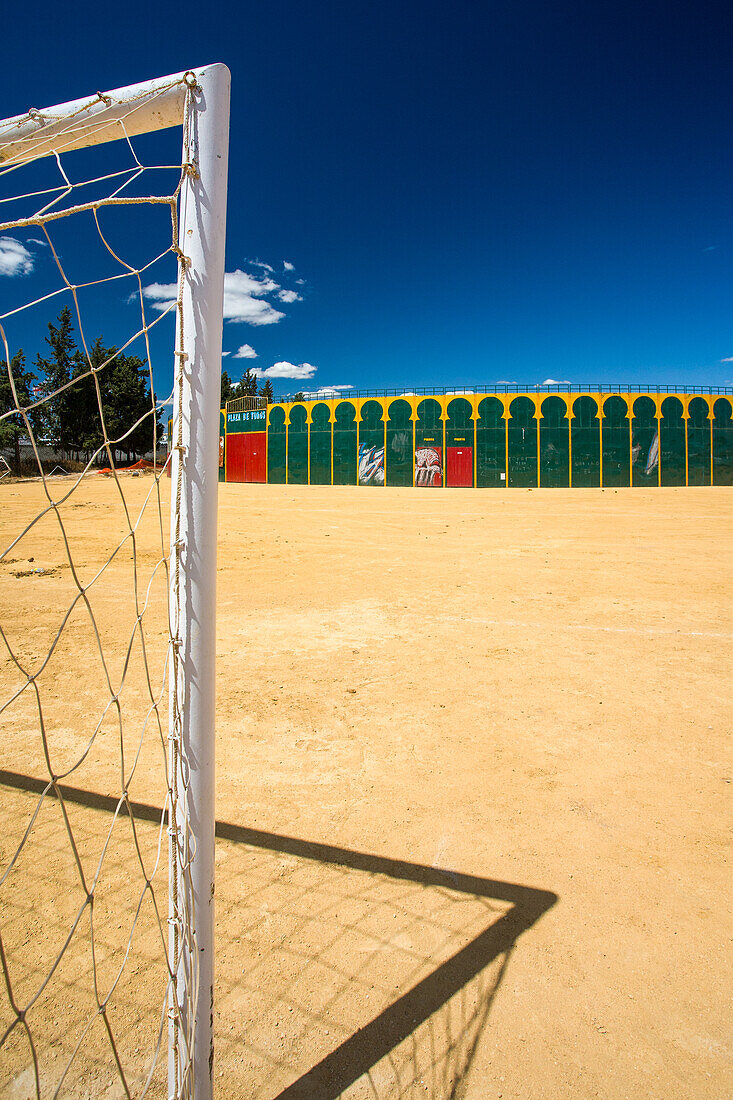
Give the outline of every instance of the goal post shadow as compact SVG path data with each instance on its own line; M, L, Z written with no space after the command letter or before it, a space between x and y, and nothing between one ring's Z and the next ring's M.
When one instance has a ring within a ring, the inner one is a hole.
M250 1095L289 1100L334 1100L343 1095L382 1097L404 1096L428 1077L429 1096L448 1100L468 1071L516 941L558 900L551 892L217 821L219 917L227 924L217 954L217 1001L223 1034L217 1037L216 1067L228 1080L264 1078L267 1088ZM64 799L90 810L113 813L119 809L116 798L60 784ZM40 795L48 786L42 780L0 769L0 785ZM136 819L160 824L161 808L131 801L130 807ZM246 956L255 959L250 971L241 968Z

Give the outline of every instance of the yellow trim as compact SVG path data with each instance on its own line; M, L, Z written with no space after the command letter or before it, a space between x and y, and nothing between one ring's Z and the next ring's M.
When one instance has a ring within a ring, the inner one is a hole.
M572 418L571 414L573 405L572 399L566 412L566 417L568 421L568 427L569 463L568 467L569 477L569 488L573 488L573 468L572 435Z
M683 405L683 411L682 418L684 423L685 429L685 487L689 487L689 442L688 438L689 422L689 409L686 410Z
M533 404L537 435L537 485L541 486L541 459L540 436L541 405L549 397L559 397L564 401L569 427L569 485L573 484L572 457L572 423L574 404L580 397L588 396L596 402L599 425L599 467L600 485L604 487L603 426L606 400L618 396L625 402L629 439L629 485L633 487L633 430L634 406L639 398L648 397L655 403L659 442L658 485L662 483L661 406L667 397L674 396L681 402L685 422L685 486L689 485L689 404L698 398L704 400L709 422L710 447L709 484L713 483L714 471L713 426L715 394L640 393L620 390L607 393L589 390L573 393L559 389L547 392L495 393L478 392L473 394L456 392L439 395L424 394L355 398L343 394L335 398L321 398L296 402L277 402L267 407L267 428L272 410L279 407L285 411L286 443L285 447L286 483L289 483L289 442L290 412L298 404L306 409L308 460L308 485L310 481L311 410L317 404L325 404L330 410L331 440L331 483L334 475L334 458L333 454L335 414L336 407L341 404L349 404L355 411L357 466L362 406L368 401L376 401L382 410L383 442L385 449L385 485L387 482L386 428L391 406L398 401L406 401L412 409L413 439L413 486L415 482L414 457L418 419L417 409L421 402L431 400L438 402L442 427L442 446L443 486L447 487L447 456L446 452L448 404L456 398L467 400L471 406L474 438L473 485L478 486L477 430L480 418L478 410L481 402L488 397L496 398L502 405L505 436L505 488L510 484L508 428L511 417L510 405L518 398L528 398ZM225 481L228 480L226 445L225 441ZM269 463L269 437L266 443L266 463ZM224 408L226 436L226 412Z
M473 407L473 414L471 418L473 426L473 487L477 489L477 428L478 420L477 401L472 403Z

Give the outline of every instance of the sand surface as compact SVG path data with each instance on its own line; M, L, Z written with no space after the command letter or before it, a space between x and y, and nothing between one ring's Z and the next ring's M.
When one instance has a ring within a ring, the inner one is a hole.
M733 634L730 594L733 497L729 489L475 491L222 485L219 496L217 806L216 1088L220 1098L569 1098L720 1098L732 1093L729 840L732 768L729 752ZM59 1095L119 1097L125 1092L111 1056L110 1032L132 1096L145 1085L162 1010L161 928L165 923L165 857L153 876L161 832L153 820L110 813L124 786L135 803L160 808L164 795L162 729L167 713L161 666L166 630L157 507L149 507L131 538L76 604L47 664L3 712L0 770L0 927L15 1006L34 1000L26 1021L39 1050L40 1095L51 1095L78 1042L82 1041ZM50 512L0 561L1 695L6 700L40 668L77 589L55 515ZM60 508L82 588L129 529L112 481L96 476ZM0 1095L36 1095L28 1032L18 1023L0 1051ZM40 486L0 486L2 545L40 508ZM39 704L52 768L67 775L66 825L58 801L45 798L19 858L7 869L39 804L37 788L50 774L39 729ZM124 481L132 524L153 484L149 476ZM15 1019L6 980L0 976L0 1027ZM77 929L47 987L37 992L78 916ZM165 1096L165 1055L153 1073L149 1096ZM135 623L142 607L146 649ZM83 902L93 883L93 917Z

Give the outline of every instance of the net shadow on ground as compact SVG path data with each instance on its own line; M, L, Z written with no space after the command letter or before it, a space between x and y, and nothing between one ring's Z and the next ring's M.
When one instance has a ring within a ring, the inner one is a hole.
M460 1095L515 943L558 899L550 892L307 841L217 821L217 943L216 1074L229 1094L260 1100L363 1100L424 1096L444 1100ZM64 798L93 810L113 812L116 799L63 785ZM2 785L38 793L44 784L31 777L0 770ZM138 820L160 823L160 809L135 803L132 810Z

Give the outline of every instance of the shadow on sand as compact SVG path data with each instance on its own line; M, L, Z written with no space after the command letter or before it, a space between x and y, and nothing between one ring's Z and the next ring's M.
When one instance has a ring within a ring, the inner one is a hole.
M558 900L551 892L316 843L217 821L217 1071L223 1071L234 1095L283 1100L335 1100L339 1096L392 1098L419 1095L444 1100L457 1096L467 1075L515 942ZM93 811L116 812L119 802L112 797L61 785L63 799ZM0 769L0 785L40 795L46 782ZM161 809L152 805L130 803L135 819L160 824Z

